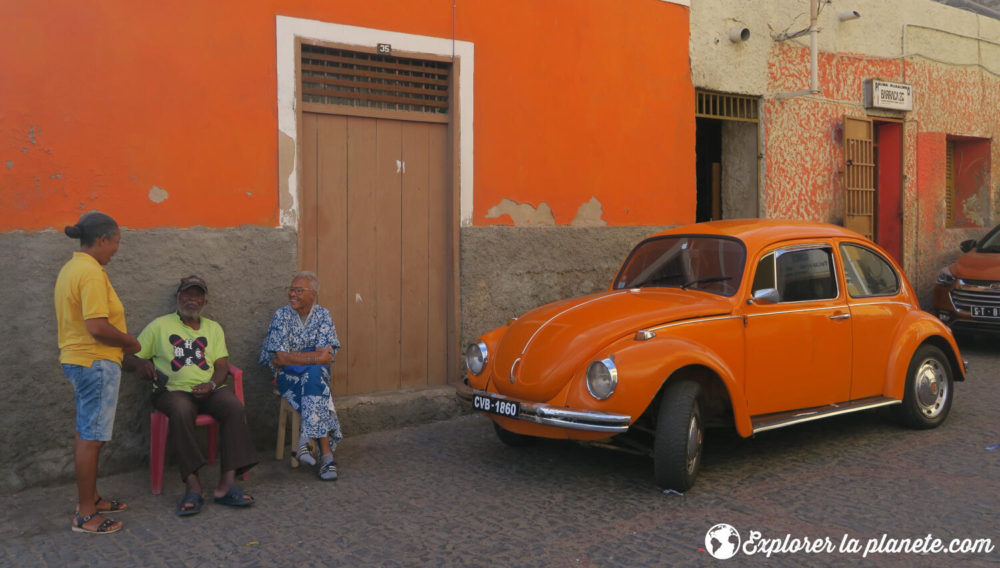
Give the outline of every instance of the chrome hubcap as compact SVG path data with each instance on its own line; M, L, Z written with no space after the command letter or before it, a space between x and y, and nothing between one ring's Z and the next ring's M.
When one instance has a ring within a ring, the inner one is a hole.
M691 474L696 468L700 454L702 443L702 435L703 435L697 415L692 415L689 425L686 458L687 471Z
M930 418L936 417L943 410L943 406L946 399L948 386L946 373L941 364L937 359L930 358L923 361L917 371L914 388L917 404L921 412L926 416Z

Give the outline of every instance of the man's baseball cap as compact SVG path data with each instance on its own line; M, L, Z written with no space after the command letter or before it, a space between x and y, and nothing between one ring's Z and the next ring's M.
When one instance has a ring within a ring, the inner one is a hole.
M192 275L181 279L180 283L177 290L177 294L184 290L194 287L200 288L203 292L207 294L207 285L201 277L194 275Z

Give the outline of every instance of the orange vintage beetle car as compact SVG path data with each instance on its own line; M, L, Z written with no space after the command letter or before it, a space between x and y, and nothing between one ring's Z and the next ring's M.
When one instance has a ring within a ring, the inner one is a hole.
M893 405L903 423L916 428L934 428L945 420L953 400L953 380L964 380L965 366L951 331L934 316L921 310L910 283L886 253L870 241L839 226L805 222L765 220L731 220L681 226L647 238L631 250L608 291L540 306L481 336L465 353L468 387L461 395L493 420L500 441L521 446L539 437L608 442L652 455L656 483L682 492L693 484L700 466L705 425L730 425L742 436L846 413Z

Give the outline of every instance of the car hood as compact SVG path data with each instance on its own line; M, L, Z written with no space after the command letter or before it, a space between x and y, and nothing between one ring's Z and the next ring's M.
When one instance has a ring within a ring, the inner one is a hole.
M573 374L584 367L598 351L617 339L630 335L637 330L675 321L728 313L732 310L732 299L701 292L680 290L675 288L647 288L638 290L615 290L548 304L530 311L513 322L499 343L493 364L494 386L501 394L537 401L549 401L560 391ZM513 370L514 382L509 381Z
M969 252L960 256L953 266L952 272L955 276L963 279L980 280L993 280L1000 281L1000 253L989 253Z

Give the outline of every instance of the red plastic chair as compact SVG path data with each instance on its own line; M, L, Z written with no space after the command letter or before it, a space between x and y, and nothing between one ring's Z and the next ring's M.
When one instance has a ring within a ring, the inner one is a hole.
M151 431L150 452L150 470L152 490L152 494L161 494L163 481L167 437L169 432L169 418L164 414L156 410L152 410L150 420ZM199 414L196 419L195 426L208 426L208 464L214 464L217 450L217 422L210 414ZM233 385L235 396L244 403L243 378L243 371L230 363L229 370L233 378Z

